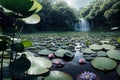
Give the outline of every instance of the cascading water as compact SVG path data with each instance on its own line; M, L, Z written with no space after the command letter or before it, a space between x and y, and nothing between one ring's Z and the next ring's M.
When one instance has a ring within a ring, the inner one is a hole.
M75 31L89 31L90 29L90 25L88 21L82 18L81 18L78 23L75 24Z

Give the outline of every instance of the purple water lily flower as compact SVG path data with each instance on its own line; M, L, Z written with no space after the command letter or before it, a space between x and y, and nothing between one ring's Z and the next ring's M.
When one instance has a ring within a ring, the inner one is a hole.
M84 71L86 72L80 74L77 78L77 80L98 80L95 78L97 78L96 74L95 74L92 72L87 71L89 72Z

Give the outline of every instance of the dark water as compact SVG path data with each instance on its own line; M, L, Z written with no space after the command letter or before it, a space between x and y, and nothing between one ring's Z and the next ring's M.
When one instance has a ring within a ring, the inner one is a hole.
M53 68L53 70L57 70L65 72L69 74L73 77L74 80L76 80L77 76L85 71L87 71L95 73L100 79L101 80L120 80L120 78L116 72L116 70L115 69L107 72L102 72L104 71L96 70L93 66L92 68L91 61L87 61L87 63L85 64L80 64L79 65L78 60L83 57L81 55L83 54L75 53L75 56L73 60L66 63L64 67L60 68Z

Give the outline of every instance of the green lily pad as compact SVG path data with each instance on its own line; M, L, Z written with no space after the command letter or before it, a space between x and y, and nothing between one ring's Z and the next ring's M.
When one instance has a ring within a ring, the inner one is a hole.
M100 45L96 44L93 44L89 46L90 49L95 50L100 50L104 48Z
M103 57L98 57L94 58L91 62L92 66L97 69L105 71L107 70L111 70L115 68L117 64L115 61L109 58Z
M120 60L120 51L116 50L110 50L108 51L107 52L107 56L113 59Z
M98 51L97 54L98 57L103 57L107 56L106 52L104 51Z
M100 43L105 44L111 43L110 42L110 40L101 40Z
M87 54L93 53L97 53L89 48L87 48L83 50L83 53L89 53Z
M86 59L85 60L89 61L94 59L94 57L88 56L84 58Z
M32 41L28 40L24 39L26 40L22 40L21 42L24 46L25 48L33 46L32 45Z
M28 57L29 61L30 59L31 65L31 66L29 70L28 69L28 74L33 75L38 75L43 74L49 71L49 69L52 65L52 62L49 60L45 58L41 57Z
M59 57L65 57L63 56L72 57L74 56L74 53L68 50L60 49L56 51L55 52L54 54Z
M29 17L23 19L23 21L27 24L36 24L40 22L40 16L38 14L34 14Z
M117 72L120 77L120 64L119 64L116 69Z
M104 44L102 45L105 50L114 50L116 47L112 45L108 44Z
M53 54L53 51L51 51L47 49L43 49L43 50L38 51L38 54L42 55L46 55Z
M69 74L59 71L51 71L48 76L43 79L46 80L73 80L73 79Z
M24 57L20 57L20 58L12 62L11 63L9 66L11 71L15 72L20 73L27 71L30 67L31 65L30 61L26 58Z

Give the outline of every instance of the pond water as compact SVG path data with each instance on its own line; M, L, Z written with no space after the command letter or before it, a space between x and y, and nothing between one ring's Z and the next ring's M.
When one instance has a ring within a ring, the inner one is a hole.
M86 64L79 64L78 61L80 58L83 58L82 53L76 52L75 51L75 55L72 61L67 62L64 67L60 68L58 68L52 67L52 70L57 70L65 72L69 74L73 77L74 80L76 80L77 76L85 71L93 72L94 73L98 76L100 80L120 80L120 78L116 72L116 70L112 70L107 72L102 72L104 71L97 70L91 65L91 61L86 61Z

